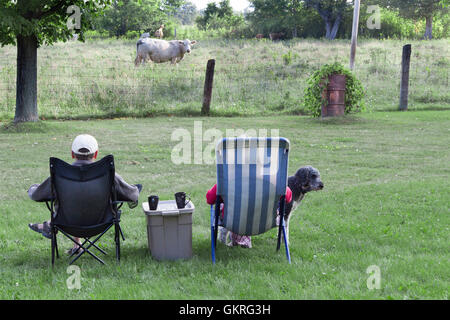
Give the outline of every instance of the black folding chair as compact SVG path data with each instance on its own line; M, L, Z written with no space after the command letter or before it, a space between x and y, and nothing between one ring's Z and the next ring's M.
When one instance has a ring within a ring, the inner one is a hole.
M92 246L104 254L107 253L95 244L113 225L115 229L116 259L120 262L120 236L125 241L120 225L120 208L124 203L117 200L114 184L115 171L114 158L111 154L98 161L82 166L73 166L57 158L50 158L50 171L52 191L55 198L46 203L51 213L52 239L51 243L52 255L52 266L54 265L55 255L59 258L56 233L59 231L73 242L77 243L73 237L83 238L84 239L78 251L73 253L69 258L77 254L70 262L71 265L86 252L101 263L105 262L89 250ZM55 205L57 207L55 215ZM94 237L93 241L89 240Z

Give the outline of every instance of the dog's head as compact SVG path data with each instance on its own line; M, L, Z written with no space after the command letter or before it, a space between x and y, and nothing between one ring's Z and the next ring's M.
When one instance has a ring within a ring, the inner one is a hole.
M321 190L325 187L321 180L319 171L315 168L311 166L306 166L301 168L296 172L295 177L302 190L302 193L306 193L310 191L316 191Z

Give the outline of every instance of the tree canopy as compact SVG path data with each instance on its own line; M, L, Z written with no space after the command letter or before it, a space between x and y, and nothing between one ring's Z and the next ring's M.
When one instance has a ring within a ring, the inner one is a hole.
M71 15L68 11L69 7L77 6L80 10L80 32L90 25L89 18L99 14L107 5L111 3L111 0L49 0L45 1L37 0L0 0L0 45L17 44L17 35L26 36L36 36L39 45L44 44L52 44L60 40L66 40L72 37L74 30L67 28L67 22Z

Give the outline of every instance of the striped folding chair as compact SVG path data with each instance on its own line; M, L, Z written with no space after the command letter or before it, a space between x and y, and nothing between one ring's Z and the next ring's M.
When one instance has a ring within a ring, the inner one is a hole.
M215 261L215 251L219 224L225 228L237 234L250 236L263 233L277 226L277 214L278 208L280 215L277 245L277 252L280 248L281 236L283 232L287 258L290 264L290 256L289 249L286 239L286 232L284 220L285 206L285 197L287 182L289 140L285 138L272 137L268 138L238 137L240 138L225 138L218 142L216 149L217 175L217 199L215 205L211 205L211 251L213 264ZM223 219L219 219L221 201L224 205Z

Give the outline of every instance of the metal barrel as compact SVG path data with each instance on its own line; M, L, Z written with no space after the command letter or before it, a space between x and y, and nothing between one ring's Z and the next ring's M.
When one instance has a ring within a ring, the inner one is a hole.
M335 74L329 76L329 83L326 89L323 93L323 97L327 101L327 105L322 105L321 114L322 117L328 117L341 116L345 114L345 102L346 80L346 76L344 75Z

